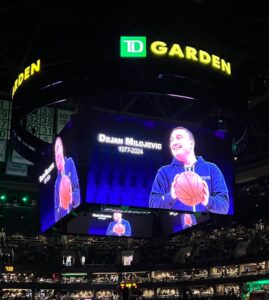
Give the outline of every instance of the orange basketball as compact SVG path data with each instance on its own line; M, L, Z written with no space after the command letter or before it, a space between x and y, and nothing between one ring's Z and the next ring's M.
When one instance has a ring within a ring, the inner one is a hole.
M184 214L184 224L190 226L192 225L192 220L190 214Z
M191 206L197 205L197 204L201 203L204 199L204 184L202 178L197 174L193 172L188 171L184 172L183 172L177 176L176 181L174 186L176 195L179 200L186 205Z
M119 224L114 225L113 230L116 234L121 235L123 235L125 232L125 228L122 224L118 223Z
M70 180L67 175L63 175L61 179L59 190L60 204L60 206L66 210L69 206L72 200L72 189Z

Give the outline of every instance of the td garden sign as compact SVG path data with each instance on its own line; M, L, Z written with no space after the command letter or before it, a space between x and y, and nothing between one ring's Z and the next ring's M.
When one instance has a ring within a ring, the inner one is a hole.
M164 41L157 40L152 42L148 45L146 36L120 36L120 57L125 58L143 58L147 57L149 53L156 56L162 57L166 56L176 60L186 60L205 65L214 69L222 73L231 76L231 64L224 59L214 54L209 53L203 50L199 49L189 46L181 46L180 44L176 43L171 44ZM23 83L33 77L36 73L40 73L41 69L41 61L39 58L37 61L32 63L23 70L22 71L14 82L12 89L12 98Z
M159 40L151 42L149 46L147 44L147 38L144 36L120 36L120 56L124 58L136 58L140 57L145 58L150 53L157 56L167 56L176 59L187 60L199 63L205 65L207 65L212 68L228 75L231 75L231 64L222 58L218 56L196 48L188 46L182 46L176 43L172 44L169 44L164 41Z

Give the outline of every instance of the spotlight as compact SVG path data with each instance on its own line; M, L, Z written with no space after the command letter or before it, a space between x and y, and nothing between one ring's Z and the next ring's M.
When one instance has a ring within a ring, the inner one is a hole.
M0 193L0 200L1 202L5 202L7 199L7 195L4 193Z
M29 203L29 196L28 195L24 195L21 197L21 201L26 205Z

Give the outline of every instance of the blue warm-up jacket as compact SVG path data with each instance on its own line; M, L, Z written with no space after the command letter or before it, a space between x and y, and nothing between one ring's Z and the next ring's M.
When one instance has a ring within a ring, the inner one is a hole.
M171 195L171 185L176 175L185 171L183 163L174 158L171 164L161 167L157 173L152 188L149 201L149 207L167 209L173 210L194 211L200 212L207 211L220 214L227 214L229 209L229 196L228 191L224 177L219 168L213 163L205 161L202 157L198 157L193 170L196 173L207 183L209 190L209 201L207 205L199 204L195 206L188 206L181 202L177 199L173 199Z
M76 169L74 162L72 158L68 158L64 157L65 161L64 174L69 177L72 187L72 201L69 206L67 210L60 206L59 189L62 176L60 172L59 171L55 182L54 191L54 204L55 222L56 222L63 217L69 213L72 209L77 207L80 203L80 192L79 181Z

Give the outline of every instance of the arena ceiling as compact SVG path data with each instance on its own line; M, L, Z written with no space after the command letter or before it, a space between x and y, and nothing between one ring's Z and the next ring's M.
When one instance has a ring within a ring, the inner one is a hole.
M238 88L242 90L240 101L233 101L233 106L238 114L231 117L240 120L241 129L235 138L238 143L238 155L244 165L247 159L254 163L263 163L267 161L269 148L268 137L268 113L266 107L268 100L269 68L269 5L267 1L239 1L189 0L164 2L148 1L120 1L114 2L31 0L17 1L2 1L0 5L0 31L1 35L0 54L0 96L5 99L10 99L13 83L20 72L30 63L40 57L46 66L67 66L71 63L85 58L107 56L109 47L122 35L146 35L161 39L165 38L179 43L193 45L201 49L207 49L231 61L233 70L233 79ZM155 114L163 115L164 106L155 104ZM176 115L184 113L189 108L185 106ZM125 105L125 109L133 105L134 99ZM146 107L142 105L139 109L143 112ZM242 108L242 104L247 106L247 110Z

